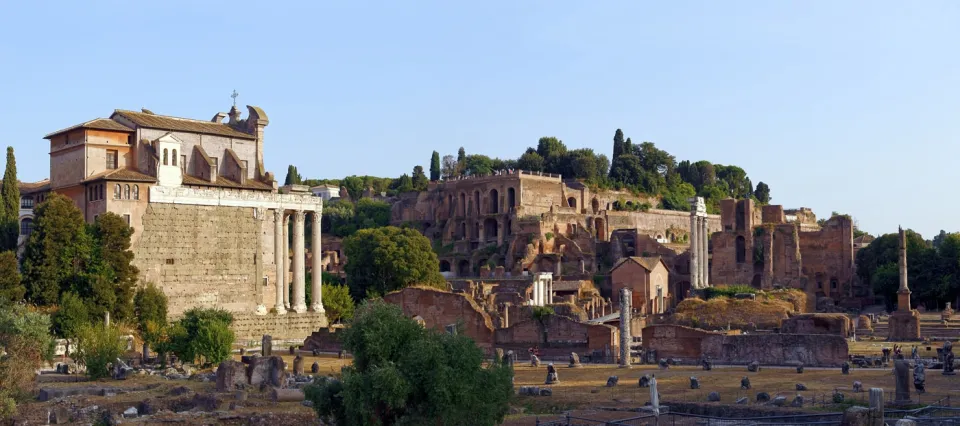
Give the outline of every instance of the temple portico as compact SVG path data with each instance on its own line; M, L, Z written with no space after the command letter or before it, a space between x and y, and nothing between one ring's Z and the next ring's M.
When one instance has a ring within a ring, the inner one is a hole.
M708 219L706 211L706 205L702 197L694 197L689 199L690 205L690 218L691 222L690 229L690 280L692 289L701 289L709 287L709 233L707 223Z
M258 295L256 314L265 316L268 312L268 300L273 298L273 307L277 315L284 315L291 311L298 314L307 312L324 313L322 302L321 261L321 238L322 199L309 193L292 192L287 194L230 192L218 189L210 189L154 186L150 188L151 202L187 205L239 207L251 207L260 221L272 221L272 255L275 269L273 295L264 294L268 287L266 281ZM314 274L311 287L313 298L309 307L306 302L306 267L305 226L308 215L312 223L311 246L313 250L312 263ZM270 231L265 231L268 238Z

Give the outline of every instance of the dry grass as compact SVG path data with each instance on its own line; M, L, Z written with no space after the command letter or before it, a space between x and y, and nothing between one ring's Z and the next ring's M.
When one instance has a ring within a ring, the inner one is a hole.
M674 317L677 324L700 328L711 329L725 328L729 325L733 328L745 328L750 322L761 328L779 327L782 320L788 318L788 313L794 311L791 302L779 299L771 299L743 300L720 297L705 301L698 299L686 299L678 305Z

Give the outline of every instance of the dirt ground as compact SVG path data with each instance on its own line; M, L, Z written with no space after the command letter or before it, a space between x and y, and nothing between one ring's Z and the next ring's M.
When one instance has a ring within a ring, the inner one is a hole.
M596 365L584 364L584 368L569 368L564 364L556 364L560 383L551 386L554 395L542 397L517 396L511 404L513 411L523 413L510 415L504 424L513 426L534 425L537 419L548 420L568 411L591 418L613 420L628 417L632 414L605 410L610 408L625 409L643 406L649 399L649 389L638 387L638 380L644 373L657 377L662 402L706 402L708 393L717 391L722 401L712 404L733 404L739 397L748 397L752 406L757 392L767 392L773 397L781 394L791 400L797 394L796 383L803 383L809 390L801 392L811 410L837 411L835 407L823 407L823 401L831 401L834 389L844 393L847 400L866 402L867 393L852 393L852 382L860 380L865 388L882 387L888 400L894 391L894 379L890 368L852 368L849 375L843 375L839 368L824 369L809 367L800 375L792 367L764 367L757 373L747 372L745 367L716 367L711 371L703 371L700 367L682 366L662 370L655 366L637 365L630 369L621 369L614 365ZM103 380L98 382L42 383L41 388L95 386L123 388L116 396L85 396L69 398L65 401L31 402L20 406L19 424L45 424L50 413L59 409L78 414L84 406L91 412L74 418L89 420L102 410L119 413L130 407L147 407L156 413L147 418L126 419L126 423L155 424L174 422L182 424L239 424L290 425L319 424L312 410L298 403L273 403L267 393L249 392L247 401L238 401L233 393L215 393L215 383L192 380L169 380L159 376L136 376L124 381ZM942 376L939 370L929 370L927 376L927 393L920 396L913 392L914 400L928 405L949 395L960 398L960 376ZM542 386L546 376L546 365L531 367L520 360L515 367L515 386ZM320 375L337 374L349 361L330 356L304 355L304 368L307 373L315 360L320 364ZM883 347L893 347L889 342L856 342L851 345L850 354L877 355ZM937 345L921 345L920 356L935 357ZM740 390L740 380L744 375L750 378L752 390ZM619 376L619 386L609 388L605 386L608 376ZM701 389L689 389L690 375L700 378ZM275 351L286 359L288 370L292 369L293 356ZM197 407L186 412L172 413L193 406ZM903 349L908 355L911 346L906 344Z

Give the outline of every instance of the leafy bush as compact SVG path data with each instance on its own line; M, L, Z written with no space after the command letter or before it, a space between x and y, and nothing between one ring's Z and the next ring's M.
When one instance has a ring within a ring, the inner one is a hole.
M342 320L350 320L353 316L355 308L355 304L349 293L349 288L345 285L334 285L322 284L323 298L322 302L327 318L330 322L334 322Z
M166 324L167 320L167 299L164 293L152 283L138 289L134 297L134 305L138 331L143 341L152 347L158 342L162 335L162 330Z
M92 325L87 323L78 331L78 345L73 357L77 362L87 367L87 374L92 380L110 376L108 364L115 362L117 358L123 354L126 349L126 343L120 328L115 325L107 326L103 324Z
M194 308L185 312L183 317L171 326L168 331L169 345L159 345L158 352L169 350L178 356L183 361L192 362L196 361L202 357L205 363L216 363L226 359L231 349L235 336L229 328L233 321L233 316L228 312L217 309Z
M86 306L83 301L76 293L70 292L61 293L59 309L52 315L52 329L57 336L67 339L72 339L78 337L79 332L83 326L92 324Z
M555 311L552 307L546 306L532 306L532 315L534 319L541 322L551 315L555 315Z
M0 358L0 419L4 419L16 414L16 402L32 398L31 393L36 385L35 370L40 367L43 360L52 360L54 349L54 341L50 333L50 316L31 311L22 305L13 305L0 300L0 347L4 353Z
M484 367L484 354L469 337L461 335L452 335L421 327L417 322L405 316L398 307L378 301L368 301L358 308L355 316L343 333L342 340L345 349L354 355L353 365L343 368L342 380L319 379L305 389L306 397L312 401L314 409L324 422L334 421L339 425L379 424L384 425L463 424L466 418L473 425L498 425L507 413L509 400L513 394L510 368L499 364Z

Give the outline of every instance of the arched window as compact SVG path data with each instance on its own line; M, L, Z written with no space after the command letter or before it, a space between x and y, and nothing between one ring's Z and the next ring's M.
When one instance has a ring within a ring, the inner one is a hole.
M130 199L130 186L131 185L127 184L124 186L124 190L123 199L128 200Z
M135 200L139 200L139 187L138 185L134 185L133 188L133 199Z
M178 160L177 151L178 150L174 149L172 151L172 164L173 166L177 166L177 162Z
M28 236L32 232L33 226L33 218L24 218L20 223L20 235L24 236Z
M164 165L168 165L168 150L166 149L163 150L163 155L162 164Z
M121 199L121 186L120 184L116 184L114 190L114 199L118 200Z

